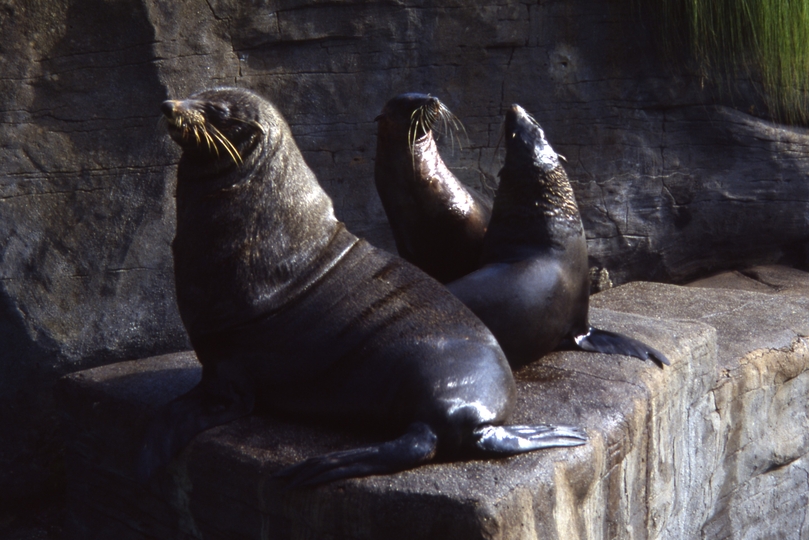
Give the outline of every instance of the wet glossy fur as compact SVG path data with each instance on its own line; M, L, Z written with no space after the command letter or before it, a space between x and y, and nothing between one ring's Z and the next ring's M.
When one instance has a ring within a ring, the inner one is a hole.
M334 216L331 202L304 161L283 119L271 104L246 90L223 89L200 93L185 101L164 104L170 132L183 149L177 184L177 233L173 245L178 306L203 370L201 385L159 411L146 435L139 464L139 476L144 480L175 456L198 432L250 413L256 403L305 419L333 419L360 425L373 432L396 431L405 435L378 445L314 458L278 474L293 485L309 485L346 477L393 472L418 465L441 453L451 457L472 453L509 454L543 447L581 445L586 437L579 429L562 426L529 426L520 431L503 424L514 406L515 386L508 364L491 332L445 288L412 265L353 236ZM176 116L200 112L225 135L241 159L210 148L208 140L178 126Z

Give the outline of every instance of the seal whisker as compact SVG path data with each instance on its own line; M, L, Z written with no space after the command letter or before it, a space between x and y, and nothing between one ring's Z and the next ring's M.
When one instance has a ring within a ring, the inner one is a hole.
M218 148L220 144L228 154L230 154L229 150L226 143L222 139L221 133L220 133L214 128L208 133L214 142L214 145L216 149L217 157L219 154Z
M219 150L214 139L210 134L207 129L203 129L202 131L205 137L209 150L213 149L218 157L219 155Z
M259 122L255 121L251 121L246 123L256 128L264 135L268 134L267 133L265 129Z
M468 134L463 123L453 114L448 111L450 120L454 128L458 133L462 133L467 140L468 145Z
M420 120L420 109L415 109L411 115L411 121L410 128L408 132L408 145L412 150L415 145L415 143L417 136L418 127Z
M219 158L220 153L215 141L208 132L207 129L203 129L201 130L205 138L209 151L212 149Z
M233 121L245 124L255 128L259 130L262 134L266 134L265 128L258 122L254 120L247 120L236 118L231 118L231 121Z
M418 120L416 122L412 127L409 133L408 147L410 151L411 163L411 167L415 173L416 168L415 165L415 147L416 135Z
M418 134L423 125L423 113L424 115L423 107L419 107L412 112L410 126L408 130L408 147L410 151L411 159L411 166L415 174L416 167L415 164L415 145L417 140L419 139Z
M176 128L180 131L182 140L187 140L189 136L189 128L188 124L184 121L182 116L179 116L174 119L174 124Z
M441 135L448 135L450 138L451 149L454 154L456 141L459 151L463 151L463 145L461 137L457 134L463 133L468 143L468 135L462 122L439 100L435 100L435 102L423 106L426 110L427 106L431 106L426 112L428 118L426 131L432 130Z
M224 148L233 160L236 165L241 165L243 162L238 150L217 128L210 123L206 123L206 128L210 130L213 137L221 143Z
M440 118L442 126L442 130L449 135L451 144L451 152L454 154L456 142L457 141L459 153L463 148L459 137L456 137L457 127L454 122L451 122L452 117L448 110L442 108Z
M213 133L212 135L216 140L220 142L225 150L237 166L241 165L242 161L237 149L220 133Z

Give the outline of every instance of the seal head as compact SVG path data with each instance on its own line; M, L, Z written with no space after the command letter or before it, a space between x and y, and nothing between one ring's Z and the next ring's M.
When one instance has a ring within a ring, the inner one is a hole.
M263 133L263 129L248 105L244 100L234 100L226 102L209 101L204 99L204 93L193 99L165 101L161 107L169 135L184 151L194 156L194 162L212 164L216 166L242 165L242 155L248 155ZM230 160L219 159L223 154L229 156Z

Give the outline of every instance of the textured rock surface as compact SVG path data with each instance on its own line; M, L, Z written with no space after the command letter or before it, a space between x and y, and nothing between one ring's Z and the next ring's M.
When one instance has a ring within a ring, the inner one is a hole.
M790 295L809 295L809 283L806 272L797 269L776 265L764 265L751 267L741 270L725 272L690 282L688 286L692 287L713 288L723 288L745 290L775 294L782 293Z
M805 130L782 128L747 114L757 103L740 92L735 110L699 91L699 82L667 72L649 44L656 28L624 1L481 2L398 0L367 2L192 0L7 0L0 2L0 341L0 498L33 495L54 472L52 382L63 373L102 363L181 349L188 345L173 304L169 244L173 233L172 166L178 156L158 127L158 103L208 86L236 84L254 88L274 100L285 113L308 160L334 198L338 214L356 232L382 247L394 247L373 186L374 117L387 99L401 91L427 91L441 97L466 124L469 140L463 151L446 152L447 161L464 181L474 184L493 179L501 161L496 151L503 108L517 101L538 117L554 147L566 157L587 230L593 265L606 268L616 284L632 279L681 280L709 269L788 257L806 264L808 187Z
M183 348L187 342L174 306L169 244L172 234L171 164L175 157L156 135L155 105L165 90L158 78L153 49L154 35L144 6L134 2L10 2L0 4L0 100L0 344L0 506L21 502L36 494L60 467L54 437L52 385L60 375L93 365Z
M668 530L672 538L809 538L809 386L809 298L806 294L809 274L796 275L789 269L753 269L745 274L767 276L767 281L784 284L777 294L747 293L748 279L738 279L738 286L713 289L695 288L697 292L684 295L685 288L675 288L643 283L630 284L594 297L594 304L628 312L653 313L658 317L696 320L717 328L717 377L708 393L690 404L684 413L695 420L696 437L689 468L678 473L678 483L691 495L677 504L683 519L679 527Z
M322 427L293 425L274 419L251 417L200 435L171 467L145 488L130 480L137 438L147 412L193 385L199 373L191 353L107 366L69 376L59 386L67 417L70 532L77 538L251 538L412 539L658 538L675 540L705 538L809 538L809 299L800 291L809 279L770 269L770 276L794 284L775 295L728 289L702 289L647 283L625 285L594 297L593 322L602 327L622 331L649 341L669 355L673 365L663 371L635 359L574 352L554 353L518 372L519 402L514 422L552 421L582 424L591 436L590 444L577 448L542 451L507 459L430 465L395 475L345 481L314 489L283 493L270 475L282 465L332 449L355 447L367 439Z

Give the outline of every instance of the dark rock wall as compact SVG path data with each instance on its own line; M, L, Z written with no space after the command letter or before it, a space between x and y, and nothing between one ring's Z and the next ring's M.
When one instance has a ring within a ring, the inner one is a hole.
M0 0L0 357L0 493L33 494L55 470L51 386L58 375L93 365L185 348L188 344L174 305L170 251L173 223L173 167L178 155L159 127L159 102L219 84L251 87L273 100L285 114L306 157L335 201L337 213L354 232L387 249L394 246L373 186L376 116L387 99L403 91L430 92L444 100L467 127L462 149L445 144L445 159L465 182L493 184L501 161L500 128L504 108L517 101L538 118L555 148L565 156L583 214L593 265L607 269L615 284L637 279L680 281L720 268L784 258L804 263L809 232L808 133L778 126L750 114L759 111L757 99L738 92L733 102L716 98L654 51L655 27L635 3L616 0L504 2L192 0Z
M0 11L0 97L0 376L0 496L18 502L37 492L58 467L58 448L53 445L54 427L51 388L57 376L91 365L184 348L187 342L174 303L170 246L173 220L171 167L176 158L170 145L158 137L156 106L167 93L159 78L158 61L154 50L155 29L142 2L90 2L4 2Z

